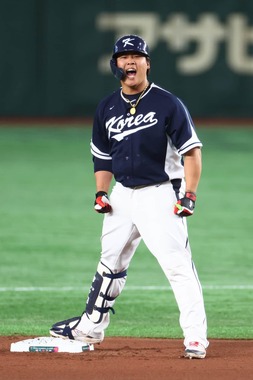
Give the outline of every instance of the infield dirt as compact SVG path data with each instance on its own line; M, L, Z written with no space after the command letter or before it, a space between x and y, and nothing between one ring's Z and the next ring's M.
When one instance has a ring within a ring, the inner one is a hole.
M7 380L122 380L221 380L232 380L253 379L253 340L221 340L211 339L206 359L190 360L183 357L183 351L182 340L166 339L150 339L146 338L138 339L134 338L108 337L101 345L95 345L95 350L77 354L55 353L44 352L20 353L10 352L11 343L24 339L28 339L29 337L16 336L12 337L0 337L0 380Z

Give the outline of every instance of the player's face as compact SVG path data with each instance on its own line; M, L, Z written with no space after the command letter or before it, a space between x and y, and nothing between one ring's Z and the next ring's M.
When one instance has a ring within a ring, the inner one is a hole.
M126 76L122 82L122 87L128 87L132 89L137 91L141 91L143 86L145 87L147 82L147 71L150 67L150 63L148 59L144 56L139 54L134 53L128 54L122 55L117 58L117 66L123 69L126 75Z

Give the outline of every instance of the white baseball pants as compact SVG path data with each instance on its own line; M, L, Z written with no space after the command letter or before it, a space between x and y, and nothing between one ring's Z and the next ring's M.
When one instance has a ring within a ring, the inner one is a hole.
M204 347L208 347L206 316L201 286L192 259L187 230L186 219L174 214L174 205L177 200L171 182L149 186L137 189L129 189L118 183L114 186L110 198L112 213L105 214L101 240L102 247L101 260L114 274L127 269L138 245L142 239L149 250L156 258L167 278L174 293L180 312L180 325L183 331L185 347L192 341L199 341ZM108 312L99 324L93 324L84 313L80 326L89 333L102 331L109 325L110 317ZM116 289L111 289L112 293L120 293L125 285L115 283Z

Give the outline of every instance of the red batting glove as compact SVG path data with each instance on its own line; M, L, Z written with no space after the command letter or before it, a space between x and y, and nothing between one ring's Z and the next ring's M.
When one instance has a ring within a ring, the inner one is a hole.
M192 192L186 192L184 197L178 200L174 207L174 213L179 216L181 217L185 217L190 216L193 214L195 206L196 198L196 194Z
M108 213L111 211L111 207L108 195L107 193L103 191L98 191L95 196L94 209L99 213Z

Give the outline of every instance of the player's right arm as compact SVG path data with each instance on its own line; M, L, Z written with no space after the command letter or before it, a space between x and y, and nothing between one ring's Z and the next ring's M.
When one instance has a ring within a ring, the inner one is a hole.
M109 190L113 175L112 172L112 158L110 155L110 144L105 125L104 108L104 102L101 102L98 106L95 115L93 125L91 145L91 151L93 158L95 179L96 183L96 192L95 196L94 209L99 213L107 213L111 211L111 207L108 195Z
M112 178L112 173L108 171L97 171L96 173L95 171L96 189L97 191L95 195L94 209L99 213L107 213L111 211L111 207L108 195L108 190L109 192L110 185Z
M91 148L91 152L93 157L94 169L96 185L96 192L95 197L94 208L97 212L102 213L107 213L111 211L111 207L108 195L109 190L113 175L112 172L112 159L110 155L110 146L108 137L104 123L103 111L103 107L100 103L95 114L92 133Z
M102 191L108 193L112 179L113 176L111 172L107 171L99 171L95 172L96 190L97 192Z

